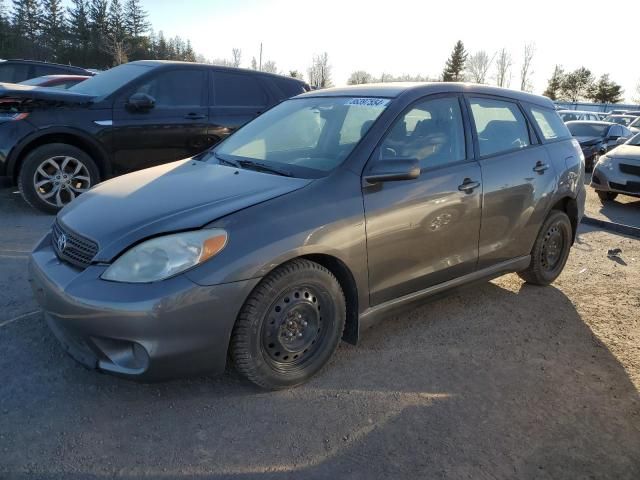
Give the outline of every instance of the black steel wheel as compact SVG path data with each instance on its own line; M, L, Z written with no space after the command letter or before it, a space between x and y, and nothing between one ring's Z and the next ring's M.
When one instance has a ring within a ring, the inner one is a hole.
M233 362L238 371L257 385L270 389L288 388L304 382L317 373L329 361L339 342L344 328L346 313L344 296L338 281L329 270L318 264L305 259L297 259L279 267L262 280L247 299L240 313L232 334L230 351Z
M531 254L531 262L528 268L518 274L527 282L538 285L547 285L551 283L560 275L567 261L571 246L573 237L572 225L566 213L557 210L553 210L542 225L535 242Z

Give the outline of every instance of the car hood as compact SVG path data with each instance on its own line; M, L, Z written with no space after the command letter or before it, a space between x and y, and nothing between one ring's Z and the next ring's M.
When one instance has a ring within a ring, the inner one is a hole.
M288 193L306 186L313 180L287 177L234 168L187 159L139 171L103 182L82 195L60 211L58 221L67 228L98 243L99 250L93 262L109 262L126 248L144 239L163 233L200 228L214 220L244 208Z
M20 106L61 105L89 105L94 100L93 96L74 92L58 88L44 87L6 83L0 83L0 108L4 108Z
M640 164L640 146L628 145L623 144L617 147L611 151L607 154L610 158L613 158L627 161L630 160L635 161L632 163L636 163Z
M575 137L578 141L581 146L590 146L595 145L602 142L604 140L600 137L586 136L577 136L579 137Z

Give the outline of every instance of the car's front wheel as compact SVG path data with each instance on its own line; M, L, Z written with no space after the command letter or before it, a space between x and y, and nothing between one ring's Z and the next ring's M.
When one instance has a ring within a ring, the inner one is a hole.
M527 283L539 285L550 285L561 273L569 256L573 235L572 225L566 213L558 210L553 210L542 225L531 252L531 263L527 269L518 273Z
M596 191L597 194L601 202L604 203L612 201L618 196L618 194L614 192L600 191Z
M263 279L247 299L239 315L232 334L230 352L235 368L244 376L257 385L269 389L278 389L290 387L303 383L321 370L327 363L335 351L343 333L346 315L345 297L339 283L331 272L317 263L304 259L297 259L280 266Z
M33 207L45 212L54 214L67 204L94 185L99 182L99 171L94 161L82 150L72 145L60 143L53 143L37 147L26 156L19 173L18 180L19 188L25 201Z

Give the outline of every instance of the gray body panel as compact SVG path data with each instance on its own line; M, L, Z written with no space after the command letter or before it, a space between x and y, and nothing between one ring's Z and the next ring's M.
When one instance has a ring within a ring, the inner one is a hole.
M611 165L607 169L598 163L594 168L591 185L596 190L601 191L610 192L640 197L640 146L632 145L621 145L608 153L607 157L611 158Z

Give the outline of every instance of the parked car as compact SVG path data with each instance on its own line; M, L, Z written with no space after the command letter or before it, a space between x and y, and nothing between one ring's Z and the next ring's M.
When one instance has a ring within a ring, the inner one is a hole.
M584 166L581 150L547 98L488 86L449 83L412 85L388 83L311 91L284 102L256 118L214 148L193 158L147 169L101 183L64 208L30 257L31 286L53 332L72 356L89 367L131 378L156 379L224 369L229 354L235 367L250 380L266 388L284 388L304 382L327 364L341 338L354 343L365 328L401 307L475 280L517 271L529 284L546 285L554 281L565 266L585 205Z
M626 115L610 115L606 117L604 121L614 123L621 125L625 127L629 127L631 123L639 117L630 115L624 114Z
M11 83L19 83L32 78L50 75L75 75L90 76L94 75L90 71L80 67L32 60L13 59L11 60L0 60L0 82Z
M609 115L617 115L624 114L628 111L627 110L615 109L609 112L608 111Z
M560 117L564 122L580 120L599 121L600 119L597 112L584 111L572 110L559 110L558 113Z
M635 134L638 133L640 133L640 117L636 118L628 127L631 132Z
M5 85L0 87L0 175L8 176L17 183L24 198L29 204L45 212L53 213L100 181L115 175L195 155L207 149L245 123L280 101L308 90L308 85L297 79L255 71L179 62L139 61L119 66L95 76L66 90Z
M36 77L19 83L25 85L37 86L54 88L67 89L87 79L91 78L91 76L83 75L48 75L40 77Z
M608 122L577 121L567 122L566 125L573 136L577 139L579 143L585 158L586 169L590 171L598 160L598 158L612 148L623 143L632 136L632 132L624 126Z
M606 112L596 112L596 114L598 117L598 119L596 120L602 121L610 114Z
M593 171L591 185L596 191L601 201L605 202L614 200L619 193L636 197L640 197L640 132L630 139L624 144L614 149L605 155L601 156Z
M636 116L634 117L640 117L640 110L636 110L632 111L628 111L627 110L626 115Z

